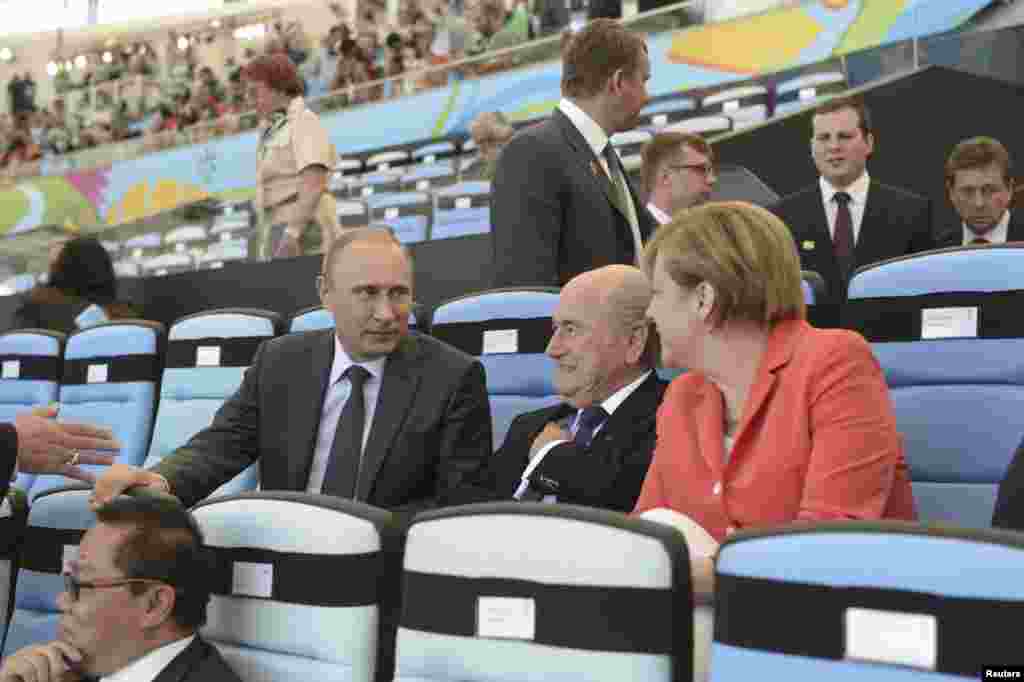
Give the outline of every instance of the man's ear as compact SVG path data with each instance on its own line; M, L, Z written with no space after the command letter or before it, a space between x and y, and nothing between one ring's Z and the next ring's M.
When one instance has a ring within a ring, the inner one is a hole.
M643 323L635 326L631 332L629 340L629 346L627 352L627 359L630 364L637 364L643 356L651 331L649 324Z
M142 621L142 629L159 628L171 619L177 596L174 587L166 584L157 584L146 596L146 609Z

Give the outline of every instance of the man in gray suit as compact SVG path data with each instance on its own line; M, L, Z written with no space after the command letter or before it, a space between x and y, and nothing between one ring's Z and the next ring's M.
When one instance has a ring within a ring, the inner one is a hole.
M412 302L412 265L409 256L388 229L365 228L345 232L326 253L319 283L321 299L334 316L337 329L282 336L262 344L238 391L222 405L211 425L149 471L118 464L97 481L93 503L100 504L128 488L142 485L170 492L190 507L254 462L260 461L261 489L323 493L363 501L382 508L414 510L433 506L438 495L477 470L492 450L491 420L483 367L477 360L431 337L408 331L408 318Z
M562 286L578 274L609 264L635 264L644 241L651 235L655 225L608 139L614 133L632 129L647 99L646 82L650 76L650 63L643 37L613 20L595 19L571 39L563 54L562 99L549 119L520 131L506 146L498 160L492 187L491 215L495 286L539 285Z

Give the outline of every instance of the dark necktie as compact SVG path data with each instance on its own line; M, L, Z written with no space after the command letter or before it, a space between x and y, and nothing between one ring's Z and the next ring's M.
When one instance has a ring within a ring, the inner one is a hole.
M848 281L855 266L854 239L852 217L849 206L851 196L845 192L835 192L833 199L837 205L837 212L833 240L834 252L841 276L844 282Z
M609 417L607 411L599 405L584 408L578 419L577 430L573 441L578 445L585 448L589 447L593 440L595 432Z
M984 237L975 237L970 243L970 245L987 245L991 243L989 239Z
M364 385L371 375L366 369L358 365L351 365L344 374L351 383L351 393L342 410L335 434L321 492L327 494L354 500L357 492L362 459L362 446L365 423L365 410Z

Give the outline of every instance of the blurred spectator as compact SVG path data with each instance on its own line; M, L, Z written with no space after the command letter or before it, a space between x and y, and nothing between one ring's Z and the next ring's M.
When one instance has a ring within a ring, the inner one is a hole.
M138 313L132 306L117 300L117 284L109 254L96 238L84 237L68 241L50 266L48 285L35 287L26 294L26 301L15 313L15 328L40 328L69 333L85 326L109 319L137 317Z
M467 172L460 173L463 180L492 180L498 157L503 147L513 136L514 130L505 117L500 111L480 113L469 126L470 135L478 147L478 157Z
M525 8L522 3L517 3L511 15L507 14L502 0L480 0L474 21L477 34L473 44L467 52L472 56L519 45L529 39L529 19Z
M535 37L545 37L556 33L568 25L570 20L567 4L564 0L533 0L531 14L531 25Z
M31 73L26 71L22 77L15 75L8 85L8 92L10 108L11 113L15 116L27 114L36 110L35 99L36 89L36 85L32 77Z

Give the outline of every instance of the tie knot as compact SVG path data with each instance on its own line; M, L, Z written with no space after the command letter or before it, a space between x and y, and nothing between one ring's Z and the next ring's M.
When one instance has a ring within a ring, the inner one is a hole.
M343 376L348 378L352 385L356 389L360 389L371 376L371 373L360 365L352 364L345 372Z
M850 202L852 198L850 194L843 191L834 193L833 199L841 206L845 206Z
M989 239L985 237L976 237L969 243L972 245L986 245L991 243Z
M578 427L592 431L605 421L609 416L606 410L601 405L597 405L584 408L580 415Z

